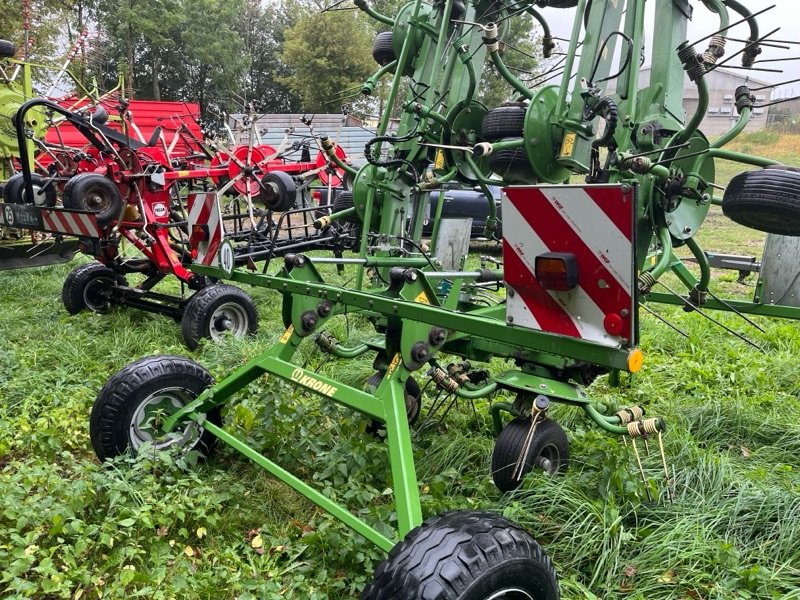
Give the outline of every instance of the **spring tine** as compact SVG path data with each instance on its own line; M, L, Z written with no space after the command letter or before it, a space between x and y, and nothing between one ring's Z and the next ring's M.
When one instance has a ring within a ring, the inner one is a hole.
M648 437L644 436L642 438L645 448L647 456L651 455L650 454L649 444L648 443L647 438Z
M655 317L666 325L674 330L685 338L690 338L689 334L680 329L676 326L669 322L662 316L645 305L640 303L640 307L644 309L647 312Z
M643 468L636 441L636 439L632 437L631 440L639 470L641 477L649 502L653 501L646 478Z
M739 316L748 323L763 333L766 333L766 330L745 315L723 299L719 297L709 290L708 293L716 300L725 306L730 310Z
M674 498L671 486L663 442L663 436L660 430L657 435L658 435L658 439L660 454L665 476L665 482L667 490L667 495L669 499L671 504L674 504Z
M748 344L764 353L764 349L734 330L709 315L698 306L693 303L687 298L682 297L662 282L658 280L658 283L667 289L671 294L680 299L702 316Z
M514 481L518 481L522 478L522 473L527 455L530 449L538 424L541 419L541 412L531 416L531 426L526 437L524 445L515 465L515 468L512 474L512 478Z

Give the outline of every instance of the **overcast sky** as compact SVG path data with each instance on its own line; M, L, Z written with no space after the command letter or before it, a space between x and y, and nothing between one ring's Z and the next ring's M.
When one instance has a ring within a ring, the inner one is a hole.
M764 35L776 28L782 28L768 39L800 41L797 27L800 5L799 0L742 0L744 4L754 13L773 5L774 8L759 16L760 35ZM693 0L694 16L689 25L689 40L694 41L716 31L719 27L718 17L704 7L700 1ZM800 78L800 60L774 63L765 63L760 66L770 68L783 69L783 73L762 72L753 70L751 74L754 78L771 83L775 83ZM542 10L553 30L555 36L569 38L574 17L574 9L550 9ZM789 50L781 49L765 48L759 59L800 57L800 45L792 45ZM649 47L652 42L653 19L652 15L654 2L650 0L647 20L647 63L649 66ZM749 35L749 27L745 23L729 29L728 36L739 39L746 39ZM800 95L800 81L781 89L778 93L781 97L787 95ZM744 47L741 43L729 42L726 48L727 57ZM740 20L739 15L731 11L731 23ZM698 53L706 49L707 41L697 46ZM731 60L730 64L740 66L740 57ZM748 71L736 69L737 73L748 75Z

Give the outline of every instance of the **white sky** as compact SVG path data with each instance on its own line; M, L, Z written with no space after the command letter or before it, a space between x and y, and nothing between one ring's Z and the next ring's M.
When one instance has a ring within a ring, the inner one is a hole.
M777 28L782 28L768 39L800 41L797 26L800 3L796 0L740 0L753 14L775 4L774 8L757 17L761 36ZM694 16L689 25L689 41L694 41L710 34L719 29L719 21L717 15L707 10L699 0L691 0L694 7ZM800 78L800 60L772 63L765 63L760 66L768 68L783 69L783 73L736 70L734 71L745 76L749 74L759 80L774 83ZM553 31L554 36L569 38L574 17L574 9L550 9L541 9ZM800 57L800 45L791 45L789 50L764 47L759 59ZM749 29L746 22L729 30L728 35L733 38L742 39L749 37ZM651 46L653 22L652 14L655 1L670 1L668 0L650 0L647 20L647 46ZM780 89L776 96L787 96L800 95L800 81ZM729 42L726 48L726 58L741 49L744 44ZM707 41L697 45L697 51L702 52L707 48ZM736 22L742 18L731 10L731 22ZM742 65L738 55L729 64L737 66ZM567 44L561 42L563 49ZM649 65L649 51L647 62Z

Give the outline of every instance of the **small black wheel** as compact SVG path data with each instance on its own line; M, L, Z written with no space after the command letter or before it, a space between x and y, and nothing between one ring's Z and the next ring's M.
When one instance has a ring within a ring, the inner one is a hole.
M800 173L792 169L776 166L772 168L741 173L732 178L724 192L722 207L724 214L738 224L768 233L787 236L800 236Z
M379 32L374 40L372 48L372 55L374 60L381 66L385 66L395 60L396 58L393 42L393 34L391 31Z
M107 312L113 305L121 303L122 299L114 290L114 286L124 286L128 283L123 276L103 264L95 262L78 266L66 277L62 290L62 300L65 308L69 314L74 315L85 309L98 313Z
M14 43L10 41L0 39L0 57L5 58L11 58L15 56L16 52L16 48Z
M281 171L273 171L263 176L261 180L261 192L254 200L263 202L266 207L273 211L282 212L290 210L296 205L297 195L296 185L292 177L286 173Z
M372 580L362 592L362 600L521 600L560 600L557 574L549 558L533 537L516 523L492 513L472 511L452 511L433 517L414 529L390 551L388 558L379 565Z
M518 480L514 478L515 467L523 451L526 438L530 429L530 418L516 418L506 425L497 438L493 452L491 468L494 482L500 491L504 493L516 489L520 484L523 477L534 467L540 468L550 475L564 472L568 469L569 453L569 443L563 428L555 421L545 419L538 424Z
M535 181L535 176L528 161L527 154L523 148L500 150L492 153L489 158L489 163L491 171L502 177L505 181L513 183L530 183Z
M4 195L5 183L0 183L0 199L4 199Z
M123 206L123 200L119 190L113 181L98 173L83 173L73 177L66 183L63 195L63 204L65 208L83 210L93 212L99 225L103 227L119 217Z
M165 434L159 430L159 422L192 401L205 389L214 383L212 376L200 365L185 358L174 356L155 356L145 358L128 365L111 377L99 393L93 405L90 420L90 439L97 457L102 461L127 453L137 453L144 443L149 442L155 449L162 450L176 446L185 452L195 450L208 457L217 439L194 421L189 421L169 434ZM221 427L221 410L218 406L206 415L206 420Z
M239 337L256 333L258 323L258 317L254 302L250 296L238 287L224 284L214 284L197 291L186 304L181 322L183 339L188 348L195 350L203 338L210 339L216 342L220 341L226 333Z
M492 142L506 138L518 138L523 137L523 132L526 110L526 106L522 103L514 102L505 104L488 112L483 119L481 127L483 141Z
M331 211L333 213L340 212L354 207L353 192L348 190L339 193L335 197ZM357 224L361 223L357 213L354 213L342 219L342 221Z
M31 204L42 207L53 207L56 203L56 187L53 182L37 174L31 174L31 183L33 187L33 200L31 201L27 196L25 185L24 177L22 173L17 173L7 180L5 185L3 198L9 203L18 204Z

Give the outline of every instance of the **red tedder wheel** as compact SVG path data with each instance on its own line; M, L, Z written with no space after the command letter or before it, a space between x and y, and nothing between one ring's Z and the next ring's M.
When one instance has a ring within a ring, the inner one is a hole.
M345 176L344 170L337 166L332 169L327 169L320 171L318 176L321 183L327 187L341 187ZM329 163L329 159L325 153L320 151L315 162L315 168L320 168ZM346 162L347 158L344 150L341 146L337 145L335 149L335 154L342 162Z

